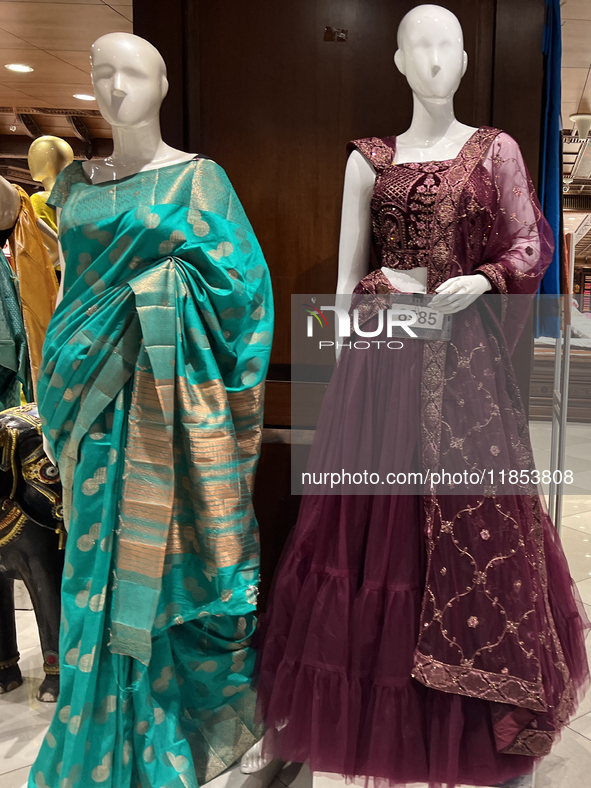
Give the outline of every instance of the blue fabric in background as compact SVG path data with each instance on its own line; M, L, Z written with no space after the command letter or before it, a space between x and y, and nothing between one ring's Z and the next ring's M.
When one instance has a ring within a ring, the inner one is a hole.
M540 294L547 295L559 294L561 290L560 278L563 243L562 218L562 133L561 110L561 67L562 53L560 0L546 0L546 15L543 46L544 60L544 85L540 164L538 192L543 211L552 229L555 241L555 249L553 259L540 285ZM536 336L558 337L560 328L560 318L556 310L545 308L536 312ZM541 299L547 304L553 299Z

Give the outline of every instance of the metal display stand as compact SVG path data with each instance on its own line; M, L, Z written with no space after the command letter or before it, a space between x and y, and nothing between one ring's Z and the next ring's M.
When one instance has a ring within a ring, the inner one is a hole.
M561 298L561 330L556 341L554 375L554 386L552 402L552 422L550 467L551 477L548 500L549 514L559 534L561 530L564 492L564 475L566 456L567 424L570 371L571 327L571 305L569 295ZM568 233L566 237L568 258L569 289L571 292L574 278L575 249L577 240L576 233ZM559 483L555 481L558 470Z

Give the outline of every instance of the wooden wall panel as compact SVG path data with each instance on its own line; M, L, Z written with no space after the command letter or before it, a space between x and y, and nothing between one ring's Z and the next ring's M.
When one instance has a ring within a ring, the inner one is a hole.
M140 0L133 0L133 25L134 33L150 41L161 53L166 63L169 83L169 92L162 105L161 119L163 138L168 144L180 149L189 150L187 128L189 93L187 85L187 63L185 42L187 33L186 21L188 10L187 0Z
M543 90L543 54L542 49L545 8L545 0L497 0L495 27L496 31L493 78L493 107L492 124L506 131L518 141L534 183L537 183L539 163L542 116Z

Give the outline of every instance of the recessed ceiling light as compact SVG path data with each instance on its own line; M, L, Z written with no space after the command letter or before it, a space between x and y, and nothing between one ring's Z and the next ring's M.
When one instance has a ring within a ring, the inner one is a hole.
M78 94L73 94L73 97L80 100L87 101L94 101L95 97L94 96L89 94L77 93Z
M9 70L14 72L25 73L29 73L34 71L34 69L28 65L15 63L14 63L4 65Z

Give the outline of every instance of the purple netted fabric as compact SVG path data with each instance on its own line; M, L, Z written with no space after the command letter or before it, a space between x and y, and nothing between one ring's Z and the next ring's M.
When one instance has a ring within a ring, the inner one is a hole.
M436 489L431 495L304 495L297 523L278 568L269 606L260 625L258 671L259 710L268 727L264 745L273 756L309 763L312 770L368 778L391 785L427 783L431 786L496 785L531 770L535 759L545 756L573 713L589 679L584 640L588 625L555 530L537 494L438 495ZM532 467L527 424L509 356L527 314L527 304L490 306L485 297L454 317L450 342L410 341L397 353L343 351L326 394L310 458L310 471L340 467L346 457L372 457L380 468L472 467L488 456L508 467ZM395 140L364 139L353 144L374 164L377 176L372 206L374 255L378 265L355 288L359 296L392 291L379 266L429 269L429 293L449 277L479 271L489 278L496 294L534 294L552 253L552 241L516 142L502 132L484 127L473 136L453 161L394 165Z

